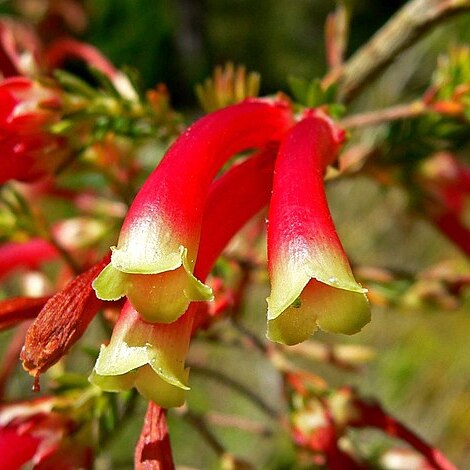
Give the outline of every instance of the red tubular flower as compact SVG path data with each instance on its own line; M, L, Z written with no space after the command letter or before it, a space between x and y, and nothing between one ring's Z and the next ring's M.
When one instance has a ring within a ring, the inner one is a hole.
M23 181L32 181L52 173L60 164L67 154L67 150L62 139L49 133L46 128L58 120L59 116L55 109L60 105L59 95L54 91L28 79L20 77L14 77L0 82L0 150L2 169L0 184L12 179Z
M44 240L36 238L22 243L16 242L11 242L0 246L0 280L12 272L20 268L25 269L35 269L43 262L57 258L59 254L53 245Z
M111 62L107 58L102 55L100 51L93 46L70 38L62 38L55 41L47 50L45 54L45 59L46 65L50 71L61 67L70 59L75 59L82 60L87 66L95 68L108 77L118 91L125 97L129 99L136 99L137 95L132 85L126 75L117 70Z
M184 403L188 372L184 366L197 310L197 304L192 304L184 315L171 324L151 324L144 322L128 302L122 312L116 325L109 345L102 348L90 380L106 391L120 391L135 386L142 395L163 407L179 406ZM275 148L271 148L233 167L212 184L203 219L200 249L194 273L201 279L206 278L221 251L235 233L255 214L268 203L270 196Z
M203 214L210 183L227 159L240 151L265 146L268 142L280 140L291 125L292 120L291 111L284 102L263 100L247 100L239 104L234 105L210 114L199 120L175 142L139 192L128 213L122 228L117 247L112 248L112 262L93 283L98 296L104 300L114 300L126 295L136 309L147 321L167 323L174 321L185 311L191 301L212 299L212 290L194 277L193 271L197 256ZM218 219L217 224L224 224Z
M470 196L470 169L449 152L441 152L432 156L425 161L420 169L418 183L423 191L423 206L425 214L433 224L468 256L470 256L470 230L465 219L465 212Z
M271 293L268 299L268 336L271 340L288 344L295 344L305 340L319 327L327 331L351 334L360 330L371 319L365 291L355 280L334 227L325 196L323 177L325 166L334 159L341 141L341 134L327 118L311 113L290 131L281 146L276 162L272 196L270 205L268 229L268 258L271 283Z
M91 45L68 38L64 38L56 40L47 50L45 56L45 60L48 68L51 69L61 68L68 59L80 59L99 70L108 77L111 78L117 74L117 70L110 61L103 56L96 48Z

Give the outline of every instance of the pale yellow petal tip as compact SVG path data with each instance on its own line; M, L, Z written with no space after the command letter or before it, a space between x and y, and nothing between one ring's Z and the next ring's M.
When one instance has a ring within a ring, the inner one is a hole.
M188 250L183 247L179 247L182 248L181 257L182 265L188 277L188 281L187 285L183 291L184 295L191 301L213 301L214 299L212 288L202 282L194 276L193 271L194 260L188 260Z
M213 301L213 293L211 288L203 283L194 276L192 272L194 261L188 261L188 250L180 245L179 255L179 268L156 274L134 274L122 272L110 263L99 275L93 283L97 297L103 300L117 300L126 295L133 306L139 313L145 321L152 323L173 323L185 312L192 301Z
M108 392L117 392L126 391L130 389L134 386L134 382L136 374L135 372L131 373L127 373L122 375L114 376L101 375L95 371L97 370L93 368L93 370L89 377L88 376L88 381L99 388L103 391Z
M181 245L177 251L171 250L166 251L162 250L158 252L155 250L146 250L144 246L140 249L129 250L124 248L112 247L111 264L118 270L124 273L137 274L157 274L174 270L182 265L182 255L185 248Z
M140 394L145 398L152 401L163 408L172 408L181 406L184 404L186 397L187 389L183 389L167 382L160 377L149 365L140 369L135 382L135 386Z
M267 313L267 317L268 321L274 320L277 318L297 301L299 297L311 279L307 277L300 282L289 286L281 286L284 288L272 288L270 295L266 300L268 306Z
M185 401L187 388L177 387L163 380L151 367L147 365L138 369L122 375L116 376L103 376L99 374L94 369L88 380L92 384L107 392L117 392L126 391L134 387L145 398L152 401L163 408L170 408L182 406Z
M165 382L173 386L186 391L190 391L190 387L187 385L189 374L189 368L183 369L177 373L171 372L166 369L159 367L157 361L153 360L148 364L156 374Z

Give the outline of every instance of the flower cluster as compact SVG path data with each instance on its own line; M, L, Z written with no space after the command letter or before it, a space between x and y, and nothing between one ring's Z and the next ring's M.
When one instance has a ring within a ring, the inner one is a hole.
M228 241L256 212L269 203L268 252L271 292L268 301L268 337L276 342L294 344L304 341L319 327L330 332L351 334L357 332L369 321L370 315L365 289L356 282L335 230L327 205L323 184L325 167L335 159L344 134L320 111L308 110L296 121L288 103L282 100L250 99L209 114L195 123L172 146L137 195L124 221L117 247L112 248L111 262L93 282L98 297L103 300L116 300L124 296L128 299L114 330L110 345L103 346L90 381L108 391L124 390L134 386L145 396L164 407L183 404L188 372L184 364L195 319L198 315L197 302L212 300L212 291L204 282L214 262ZM235 164L213 182L214 178L228 160L237 154L256 148L261 152L246 158L243 163Z

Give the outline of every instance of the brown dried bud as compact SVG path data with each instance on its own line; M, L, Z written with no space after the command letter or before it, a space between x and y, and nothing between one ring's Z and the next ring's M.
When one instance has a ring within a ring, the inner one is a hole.
M64 356L70 348L82 335L98 311L105 304L97 298L91 284L94 279L109 261L109 254L87 271L81 274L68 283L65 288L51 297L27 332L25 343L20 356L24 369L34 376L44 372Z

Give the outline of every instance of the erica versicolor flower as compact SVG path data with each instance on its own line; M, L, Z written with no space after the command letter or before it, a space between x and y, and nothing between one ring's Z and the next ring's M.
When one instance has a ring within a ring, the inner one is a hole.
M440 152L431 156L423 162L420 168L416 182L421 190L422 206L426 215L435 226L466 254L470 256L470 232L469 225L466 221L466 212L470 195L470 168L449 152Z
M319 327L330 332L351 334L360 330L370 319L369 308L364 289L355 280L340 241L336 233L326 200L323 178L326 165L334 159L341 141L341 132L326 118L311 112L290 131L282 143L276 162L268 226L268 256L271 290L268 300L268 336L271 340L288 344L295 344L305 340Z
M66 66L68 61L82 61L86 66L94 68L107 77L122 96L130 100L135 100L137 95L127 76L115 68L113 64L97 49L92 45L69 38L61 38L52 43L49 48L45 51L44 57L44 61L47 67L51 71Z
M97 295L103 300L114 300L126 295L137 311L148 321L168 323L176 320L187 308L191 301L212 299L212 290L194 277L193 271L197 256L203 214L210 183L227 160L236 153L249 149L262 147L271 141L279 141L292 123L291 111L285 103L278 100L265 100L251 99L207 115L195 123L174 143L161 162L148 179L136 197L127 215L120 234L118 244L113 250L111 263L94 282Z
M125 390L135 386L143 396L164 407L178 406L184 403L185 391L189 389L187 382L188 372L184 364L194 326L197 322L198 303L192 304L186 313L173 323L167 324L149 324L142 319L128 302L123 309L116 325L109 345L102 348L90 380L95 384L108 391ZM275 153L275 148L268 149L234 166L212 184L204 212L199 254L194 273L201 279L205 279L221 251L236 232L269 201Z
M0 159L2 167L0 178L0 183L13 179L24 181L32 181L52 173L60 165L67 153L67 149L62 138L55 136L47 131L47 126L56 122L60 117L56 109L60 103L60 97L55 90L43 86L26 78L20 77L13 77L0 82Z

